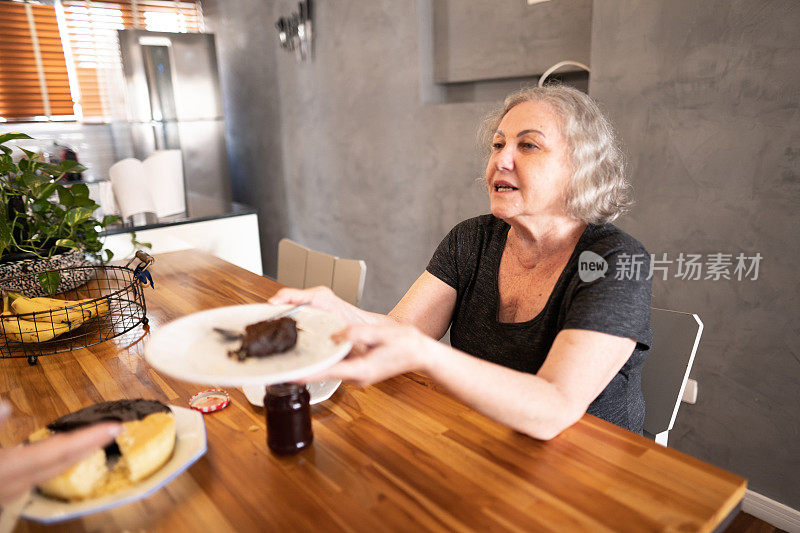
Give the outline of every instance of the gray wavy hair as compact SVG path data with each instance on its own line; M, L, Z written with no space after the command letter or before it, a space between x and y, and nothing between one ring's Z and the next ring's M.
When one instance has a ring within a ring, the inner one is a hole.
M603 224L611 222L623 214L632 203L631 187L625 176L625 161L614 130L593 99L584 93L571 87L554 84L524 89L507 96L502 107L487 117L481 129L481 141L485 149L490 150L493 136L505 115L515 106L528 101L540 101L550 106L559 118L561 131L567 143L570 163L573 173L566 195L566 210L569 215L590 224Z

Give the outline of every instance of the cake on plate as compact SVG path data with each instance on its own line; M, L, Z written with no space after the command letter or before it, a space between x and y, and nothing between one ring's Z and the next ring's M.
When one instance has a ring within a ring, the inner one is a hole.
M68 431L104 421L120 421L124 429L110 445L93 453L61 474L39 485L38 489L45 495L65 500L79 500L110 494L146 478L164 465L172 454L175 443L175 425L174 416L168 406L156 400L133 399L99 403L61 417L30 435L28 441L33 442L44 439L58 432Z

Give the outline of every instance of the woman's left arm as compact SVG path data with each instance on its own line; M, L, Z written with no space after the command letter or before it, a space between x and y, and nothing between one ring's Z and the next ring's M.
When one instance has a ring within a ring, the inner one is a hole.
M536 375L517 371L473 357L436 341L407 325L357 326L349 327L340 334L340 338L350 340L358 347L350 356L322 374L306 378L307 382L328 379L341 379L365 386L408 371L423 371L458 398L489 418L538 439L549 440L579 420L592 402L603 390L632 354L636 343L630 339L593 331L573 329L563 330L558 334L542 367Z

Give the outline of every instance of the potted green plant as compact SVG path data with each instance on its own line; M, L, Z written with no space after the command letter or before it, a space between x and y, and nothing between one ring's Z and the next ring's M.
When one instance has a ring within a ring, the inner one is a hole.
M89 188L84 184L64 185L58 181L68 172L79 172L86 169L74 161L64 161L57 165L39 161L35 152L19 147L26 156L14 163L11 147L5 145L10 141L33 138L23 133L0 134L0 280L7 279L23 274L28 278L36 281L36 286L12 287L33 296L56 293L71 289L86 281L76 275L87 270L76 270L72 279L68 279L73 271L61 275L57 269L88 264L89 260L108 261L113 257L112 251L102 249L101 232L107 225L117 221L117 217L109 215L100 220L93 216L98 204L89 197Z

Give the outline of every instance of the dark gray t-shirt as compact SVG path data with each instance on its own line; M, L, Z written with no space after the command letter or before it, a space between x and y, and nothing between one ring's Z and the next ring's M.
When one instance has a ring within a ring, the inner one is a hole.
M444 238L431 259L426 270L457 290L457 301L451 325L450 341L453 347L480 358L515 370L535 374L542 365L558 332L564 329L580 329L596 331L632 339L637 342L634 352L622 368L589 407L588 413L641 434L645 411L641 387L641 370L652 342L650 323L651 285L649 278L649 255L639 242L613 225L589 225L580 238L573 253L558 280L543 310L530 321L518 323L506 323L498 321L499 301L498 276L501 257L510 225L492 215L484 215L461 222ZM587 282L582 281L579 271L579 258L584 251L594 252L608 262L608 269L603 277Z

